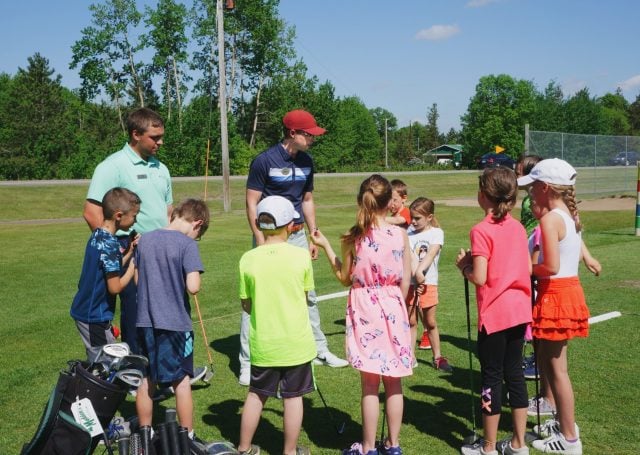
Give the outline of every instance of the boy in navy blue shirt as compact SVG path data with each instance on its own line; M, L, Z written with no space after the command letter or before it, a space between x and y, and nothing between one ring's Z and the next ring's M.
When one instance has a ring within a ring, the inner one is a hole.
M75 321L86 350L88 360L92 361L99 352L102 346L116 341L113 332L111 322L114 316L116 295L127 285L134 275L134 264L130 261L133 251L133 245L125 253L121 252L118 240L114 234L119 230L128 231L134 223L140 208L141 201L135 193L124 188L117 187L108 191L103 198L102 207L104 218L102 225L93 231L86 245L84 260L76 294L71 305L70 314ZM126 272L121 276L121 269L129 263Z

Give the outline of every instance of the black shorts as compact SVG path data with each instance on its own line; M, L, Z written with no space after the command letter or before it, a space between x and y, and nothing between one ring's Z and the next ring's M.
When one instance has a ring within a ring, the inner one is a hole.
M148 327L137 327L139 348L149 361L149 377L151 382L155 384L170 384L181 380L187 375L193 378L193 332L180 332L155 329Z
M302 396L315 391L312 366L310 361L301 365L282 367L262 367L251 365L250 391L263 396L276 396L279 388L281 398L290 398Z

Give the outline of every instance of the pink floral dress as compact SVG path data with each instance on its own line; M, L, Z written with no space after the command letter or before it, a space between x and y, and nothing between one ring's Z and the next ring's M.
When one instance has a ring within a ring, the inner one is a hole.
M412 357L410 332L406 308L400 287L403 274L403 256L404 242L401 228L393 225L380 228L373 228L355 246L355 257L351 272L352 285L349 294L346 315L346 351L347 357L352 366L361 371L393 377L404 377L412 374Z

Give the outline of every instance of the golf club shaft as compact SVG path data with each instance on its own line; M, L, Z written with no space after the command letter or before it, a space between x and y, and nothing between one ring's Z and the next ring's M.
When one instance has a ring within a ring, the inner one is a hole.
M316 383L315 385L316 389L322 401L325 408L328 411L334 427L339 435L343 434L345 424L343 423L339 425L338 426L337 421L331 409L327 404L324 398L318 385Z
M199 301L197 295L193 295L196 306L197 312L202 333L203 338L211 370L213 372L213 363L211 353L209 347L208 340L206 334L200 309L199 305Z

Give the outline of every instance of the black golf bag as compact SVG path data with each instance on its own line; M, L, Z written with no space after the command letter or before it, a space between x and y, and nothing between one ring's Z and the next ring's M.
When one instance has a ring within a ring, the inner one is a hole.
M105 381L87 371L88 363L79 361L70 361L68 369L60 372L58 381L51 394L42 416L36 432L31 441L23 446L21 455L87 455L92 454L102 436L91 437L90 433L82 426L77 423L72 415L71 406L76 400L86 398L90 400L95 412L102 427L105 431L118 408L126 397L127 389L117 384Z

